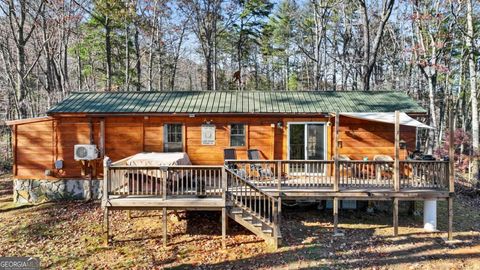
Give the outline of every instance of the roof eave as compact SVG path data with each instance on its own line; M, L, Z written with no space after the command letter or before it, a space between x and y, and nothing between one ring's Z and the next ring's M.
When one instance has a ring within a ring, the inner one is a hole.
M25 124L39 122L48 121L54 119L50 116L47 116L43 117L30 118L14 120L5 121L6 125L11 126Z
M214 113L198 112L179 112L181 113L171 112L168 113L164 112L50 112L48 115L52 117L58 116L63 117L84 117L88 116L90 117L125 116L193 116L191 115L200 116L210 116L233 115L243 115L247 116L256 115L272 116L277 115L291 115L314 116L323 115L327 116L335 112L332 112L268 112L218 112ZM428 113L424 112L404 112L409 115L414 116L424 116Z

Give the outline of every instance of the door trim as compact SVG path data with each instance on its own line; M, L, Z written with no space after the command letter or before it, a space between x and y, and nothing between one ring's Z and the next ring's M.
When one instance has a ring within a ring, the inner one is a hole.
M328 138L327 129L327 122L323 121L314 121L312 122L287 122L287 160L290 160L290 126L296 124L300 125L304 125L304 130L305 130L304 134L305 138L304 139L305 143L305 147L306 147L307 141L307 132L306 128L305 128L307 124L323 124L324 132L324 160L328 160L327 152L327 142ZM307 151L305 151L304 161L305 160L307 160Z

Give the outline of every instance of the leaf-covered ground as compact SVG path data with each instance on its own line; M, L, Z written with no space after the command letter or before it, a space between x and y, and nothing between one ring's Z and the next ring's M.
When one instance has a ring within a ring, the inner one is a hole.
M156 211L142 212L132 212L132 219L128 219L125 212L114 212L111 221L114 239L113 246L103 247L101 229L102 212L98 203L67 202L43 204L18 208L11 203L11 180L5 177L0 182L0 256L39 256L43 267L57 269L92 269L96 268L117 269L169 268L182 269L335 269L363 268L378 269L480 269L480 200L460 195L455 201L455 238L461 241L454 245L448 245L443 242L444 233L426 233L421 230L422 217L400 216L400 237L392 237L391 219L389 214L381 213L370 214L343 211L340 217L341 227L345 232L345 237L332 237L331 212L318 210L314 207L300 207L284 208L282 231L284 245L277 251L269 250L263 241L230 221L227 250L221 250L220 224L219 215L215 213L194 213L179 212L179 220L173 212L169 212L168 235L169 247L162 247L161 213ZM439 204L439 230L446 230L445 203Z

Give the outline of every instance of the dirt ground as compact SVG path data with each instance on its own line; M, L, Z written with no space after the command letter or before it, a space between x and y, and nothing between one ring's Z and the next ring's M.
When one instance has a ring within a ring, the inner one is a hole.
M452 246L443 242L444 233L425 233L422 229L422 216L400 216L400 237L392 237L391 216L386 213L369 214L359 211L341 211L340 220L345 236L336 238L332 234L332 220L331 211L322 211L313 206L284 207L282 223L283 246L275 251L269 249L262 240L231 221L228 232L228 246L226 250L221 249L220 222L219 213L204 213L180 212L180 221L170 212L168 225L169 245L165 249L162 245L161 213L156 211L141 212L134 211L130 220L123 211L114 212L111 220L114 245L103 247L101 233L102 214L99 203L63 202L18 207L11 202L11 181L6 175L0 179L0 256L39 256L43 268L58 269L142 269L146 268L169 269L381 269L480 269L480 200L461 195L455 199L454 238L460 241ZM438 212L439 230L446 230L446 204L440 201ZM421 204L415 207L421 210Z

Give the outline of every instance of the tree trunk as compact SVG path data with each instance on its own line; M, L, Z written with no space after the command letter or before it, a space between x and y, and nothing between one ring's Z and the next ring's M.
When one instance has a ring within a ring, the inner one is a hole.
M242 78L242 61L243 53L242 49L243 49L242 45L243 41L243 18L241 18L240 21L239 37L237 45L237 61L239 77L238 78L238 90L243 90L242 83L243 85Z
M77 52L77 58L78 64L77 62L78 76L78 91L82 91L83 90L83 86L82 81L83 83L82 72L82 62L80 54L80 53L77 49L76 54Z
M127 24L125 28L125 90L128 91L129 91L130 79L130 61L129 34L129 26L127 21Z
M157 5L158 1L155 1L154 4L153 14L154 14L152 26L153 31L152 29L151 35L152 37L149 46L148 67L148 88L147 86L148 91L152 91L153 83L153 67L154 51L154 47L155 41L158 41L160 29L157 23Z
M135 30L134 41L135 45L136 63L135 65L136 69L136 90L139 91L141 90L141 56L140 52L139 35L139 31L138 26L135 26Z
M433 154L436 144L436 130L437 126L435 106L435 98L434 94L436 86L436 76L428 76L429 102L430 123L431 124L429 125L435 129L430 129L428 133L429 137L427 151L428 154Z
M175 82L177 69L178 65L178 61L180 56L181 48L183 43L184 35L185 37L185 32L187 28L186 24L188 23L186 21L182 28L182 32L181 32L179 40L177 46L175 54L174 59L171 77L170 80L170 88L173 92L175 89Z
M321 54L320 50L322 37L323 35L323 27L320 12L320 3L317 2L319 1L313 1L314 7L315 34L314 53L314 59L315 59L313 75L314 79L314 88L316 91L320 90L320 76L321 62L320 60Z
M111 91L112 89L112 69L111 48L111 32L110 21L107 17L105 24L104 23L105 33L105 40L106 60L106 74L107 78L106 85L106 91Z
M215 90L213 89L212 70L212 61L211 57L207 57L206 60L206 90Z
M384 33L384 29L387 22L391 14L394 4L394 0L384 0L383 4L383 8L381 17L381 21L377 28L375 37L371 46L370 30L367 6L366 2L363 0L359 0L362 15L363 35L363 61L361 69L361 82L363 90L366 91L370 90L370 80L376 61L377 56L379 49L380 44Z
M474 45L473 38L475 33L474 28L472 15L473 11L472 6L472 0L467 0L467 33L466 40L468 51L468 61L470 80L471 103L472 107L472 145L474 154L478 154L479 148L479 136L478 105L477 90L476 69L476 65L474 51ZM476 184L480 183L479 164L478 158L474 158L472 169L472 174L476 180Z

